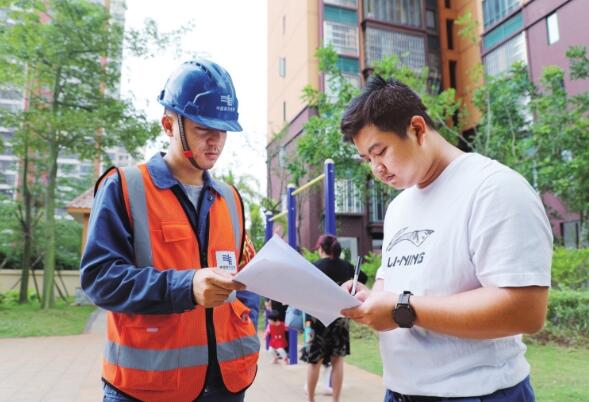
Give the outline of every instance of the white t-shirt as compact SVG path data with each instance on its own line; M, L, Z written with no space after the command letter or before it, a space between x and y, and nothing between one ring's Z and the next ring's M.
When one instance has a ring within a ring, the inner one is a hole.
M391 202L385 215L382 263L376 277L384 280L384 290L399 293L408 289L415 295L450 295L486 286L498 287L549 286L552 251L552 233L544 208L537 194L522 176L502 164L478 154L463 154L453 161L432 184L422 189L415 186L404 191ZM410 329L397 329L380 333L380 345L384 368L384 383L387 388L403 394L457 397L483 395L517 384L529 374L529 365L524 356L526 348L519 335L490 340L470 340L444 335L415 326Z

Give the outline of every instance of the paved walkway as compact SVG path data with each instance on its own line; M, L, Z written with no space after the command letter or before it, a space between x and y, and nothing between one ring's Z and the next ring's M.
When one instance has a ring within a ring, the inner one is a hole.
M99 402L102 398L100 378L100 362L104 339L105 313L99 313L87 333L82 335L47 337L11 338L0 339L0 402ZM306 395L303 388L305 379L306 367L304 363L290 366L271 364L267 353L262 351L256 380L246 395L246 402L306 402ZM379 402L383 400L384 391L380 377L346 364L342 402ZM331 402L331 396L318 395L315 402Z

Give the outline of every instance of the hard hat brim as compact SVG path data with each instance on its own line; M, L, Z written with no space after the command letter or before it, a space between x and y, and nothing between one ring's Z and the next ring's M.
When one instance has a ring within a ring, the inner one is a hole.
M239 132L244 131L238 121L223 120L196 115L189 114L179 110L177 108L167 104L158 99L158 102L168 109L206 128L222 131L235 132Z
M222 131L235 132L239 132L244 131L238 121L229 121L212 118L208 118L204 116L196 116L185 114L181 114L185 117L189 119L198 124L211 129Z

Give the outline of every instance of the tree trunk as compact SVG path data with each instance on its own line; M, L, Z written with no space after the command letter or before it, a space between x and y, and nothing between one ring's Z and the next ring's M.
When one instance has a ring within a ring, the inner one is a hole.
M48 158L49 164L45 202L45 213L46 231L45 246L43 300L43 309L48 309L55 306L54 291L54 283L56 244L55 221L55 197L56 179L58 164L57 160L58 156L58 143L54 140L49 142Z
M21 223L23 232L23 254L21 262L21 280L19 298L19 303L23 304L28 302L28 294L29 270L31 265L32 227L31 207L32 199L28 184L29 153L28 146L28 134L26 134L23 162L22 183L22 192L24 208L24 216Z

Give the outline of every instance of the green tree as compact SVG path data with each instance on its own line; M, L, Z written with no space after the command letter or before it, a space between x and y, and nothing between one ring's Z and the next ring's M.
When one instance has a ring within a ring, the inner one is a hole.
M361 194L365 194L369 168L367 164L360 163L355 147L351 144L343 141L340 126L343 111L352 98L359 93L359 89L350 82L338 68L338 56L333 47L317 49L316 55L318 59L320 72L325 75L326 92L308 86L304 88L302 98L317 114L311 118L304 124L304 131L297 144L297 152L288 157L287 168L290 175L290 182L298 186L304 177L309 179L321 174L325 159L334 159L338 179L348 179L353 181ZM460 136L459 128L446 125L458 112L461 106L455 99L455 94L453 88L437 94L428 84L428 69L414 70L402 64L395 54L375 63L373 71L387 79L393 77L407 84L421 96L431 116L441 133L455 144ZM301 220L301 213L296 214ZM302 202L298 202L299 209Z
M256 250L258 250L264 245L265 241L265 224L263 219L260 205L256 203L251 203L249 210L249 216L250 220L249 231L250 238L254 245Z
M544 191L552 191L566 202L567 206L581 215L581 231L584 241L588 240L587 220L589 216L589 91L569 95L564 85L564 72L560 67L550 66L545 68L541 80L542 91L533 99L531 104L535 120L531 128L533 135L538 187ZM589 78L589 64L586 47L578 46L569 49L566 54L570 63L570 80L575 81Z
M1 0L0 6L9 10L9 17L16 23L3 26L0 31L0 87L24 88L28 106L24 111L12 113L7 119L12 127L17 127L14 141L28 144L23 154L35 157L35 169L43 169L45 190L44 201L45 234L43 308L50 308L54 302L53 290L56 253L56 195L58 166L57 160L61 152L75 154L84 159L94 159L103 156L106 148L120 144L132 152L159 133L158 124L147 121L144 114L134 109L130 101L117 99L117 92L124 34L123 28L102 6L86 1L62 0ZM130 49L145 52L147 36L136 34L127 38Z
M492 77L486 77L485 82L475 93L475 105L483 112L472 146L478 152L498 160L521 173L541 192L551 191L565 201L569 209L580 213L584 241L589 240L587 220L589 216L589 131L589 91L569 95L564 84L565 71L559 66L545 66L539 83L531 82L527 68L523 63L516 63L505 73ZM569 49L566 54L570 64L570 81L589 79L589 62L585 46L576 46Z
M492 77L486 77L485 83L475 91L474 101L475 105L481 112L482 116L471 145L473 149L477 152L499 161L513 168L526 177L529 181L533 182L532 172L534 163L533 140L531 133L532 118L530 108L530 99L536 96L536 88L529 78L526 65L519 62L513 65L507 73Z
M429 68L424 68L417 70L402 64L398 56L393 54L385 57L374 64L374 72L386 79L394 78L402 82L408 86L419 95L426 107L428 113L436 125L436 129L451 143L456 144L461 138L460 123L464 117L460 102L456 101L455 89L451 88L446 89L438 93L437 88L433 88L428 84ZM449 125L448 123L456 118L456 125Z
M317 115L310 118L304 127L304 133L298 142L296 154L290 156L288 167L293 183L298 184L303 176L313 177L320 173L325 159L333 159L338 169L338 177L348 177L361 186L365 185L368 172L367 165L358 163L357 153L353 145L343 142L340 127L341 117L346 106L359 91L341 72L337 64L338 56L332 47L318 49L316 54L319 61L319 69L325 76L327 90L323 92L308 86L303 91L303 99L317 111ZM449 89L437 94L428 84L428 69L414 70L402 64L396 54L384 58L375 63L374 72L386 79L394 77L411 87L423 100L431 116L441 133L455 144L460 136L459 127L450 127L447 123L460 111L460 103L455 100L455 90Z
M305 87L302 94L303 100L312 108L316 110L316 115L311 117L304 125L304 133L300 138L297 144L297 152L287 157L287 169L290 174L290 182L298 186L304 177L313 178L321 173L325 159L333 159L338 169L338 174L352 177L358 180L366 175L366 170L360 164L353 162L356 157L356 151L352 145L343 142L340 130L340 123L343 110L358 90L346 79L337 66L338 55L331 46L318 49L316 53L319 63L319 70L324 74L327 87L325 93L310 86Z
M249 174L235 175L231 169L221 176L221 180L226 183L232 185L237 188L244 202L244 209L249 212L248 227L249 236L257 250L263 246L265 233L264 228L264 222L262 216L260 203L263 198L259 191L259 184L256 178Z

